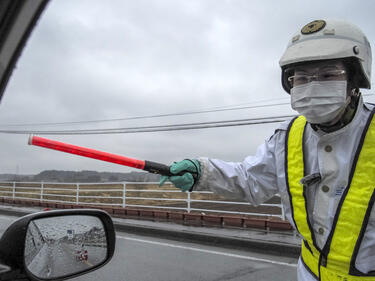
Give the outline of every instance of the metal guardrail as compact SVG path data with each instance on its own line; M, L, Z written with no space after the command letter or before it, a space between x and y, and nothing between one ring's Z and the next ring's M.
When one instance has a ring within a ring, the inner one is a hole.
M230 214L238 214L251 216L272 217L278 217L285 221L284 210L280 202L262 204L258 207L251 206L250 203L243 201L230 201L215 195L211 192L206 192L198 191L184 193L172 187L172 185L165 185L162 189L158 187L158 183L148 182L117 182L95 183L68 183L46 182L0 182L0 198L6 198L28 200L37 200L41 202L50 202L86 205L92 205L111 206L148 208L159 209L180 210L188 212L200 212ZM273 209L272 212L266 211L268 209ZM156 193L160 196L155 197ZM143 186L147 188L139 188Z

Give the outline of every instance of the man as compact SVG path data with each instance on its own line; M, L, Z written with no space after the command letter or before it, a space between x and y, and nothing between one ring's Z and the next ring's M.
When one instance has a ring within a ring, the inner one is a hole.
M245 198L255 206L280 193L287 218L299 233L302 239L302 251L298 266L298 280L310 281L317 280L375 280L375 211L372 207L375 199L375 123L372 119L374 112L374 106L363 103L359 88L370 88L371 62L371 48L366 36L355 26L347 22L334 20L317 20L306 25L292 37L280 61L283 88L291 97L291 106L302 115L289 122L283 123L267 141L259 147L255 156L247 157L242 163L230 163L214 159L202 158L177 162L171 166L171 172L175 174L185 172L182 176L173 176L168 179L183 191L200 190L210 190L219 194L239 198ZM160 182L162 185L167 178L163 177Z

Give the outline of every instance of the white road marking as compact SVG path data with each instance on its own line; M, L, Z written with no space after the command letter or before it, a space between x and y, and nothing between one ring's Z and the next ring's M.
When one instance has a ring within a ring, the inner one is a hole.
M253 257L228 253L224 252L209 250L191 247L177 245L175 244L159 242L134 238L126 237L118 235L116 235L117 238L134 241L143 243L147 243L157 245L170 247L189 250L201 252L206 253L219 255L249 260L254 261L269 263L279 265L283 265L293 267L297 267L297 264L296 264L281 262Z

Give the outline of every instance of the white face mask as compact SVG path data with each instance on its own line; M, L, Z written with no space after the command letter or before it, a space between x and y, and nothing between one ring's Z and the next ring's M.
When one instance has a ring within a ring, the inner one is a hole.
M347 104L347 81L314 81L291 88L291 104L292 108L304 116L308 122L315 124L323 124L331 121L340 114Z

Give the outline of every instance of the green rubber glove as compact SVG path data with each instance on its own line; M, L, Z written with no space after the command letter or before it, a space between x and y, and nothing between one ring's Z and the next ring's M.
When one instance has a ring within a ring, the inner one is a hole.
M198 180L200 176L200 164L198 160L194 159L186 159L179 162L176 162L171 165L170 170L171 174L176 174L176 176L162 176L159 183L159 187L163 185L167 180L171 181L176 187L181 189L183 192L190 191L194 185Z

